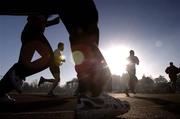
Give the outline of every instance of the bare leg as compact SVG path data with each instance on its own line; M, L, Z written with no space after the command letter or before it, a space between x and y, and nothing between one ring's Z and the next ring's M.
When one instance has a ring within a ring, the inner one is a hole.
M52 59L52 54L53 52L49 44L50 43L42 43L44 42L37 40L33 40L35 41L32 41L23 45L22 46L20 53L20 55L18 63L19 64L21 65L18 68L18 75L26 77L41 71L49 67L50 65L50 63ZM32 62L31 61L31 60L33 56L35 51L37 51L41 56L42 57Z
M42 83L47 82L53 83L52 84L52 86L48 93L49 95L53 95L53 92L55 88L56 88L60 81L60 71L59 66L56 65L54 61L56 60L53 59L50 65L50 67L49 67L52 74L54 78L52 79L46 79L42 77L40 79L38 85L39 87Z
M107 68L107 64L98 47L99 39L99 31L97 23L98 23L98 15L97 10L92 0L77 0L79 1L67 0L70 2L64 3L62 8L60 8L60 17L70 35L70 43L73 56L75 63L75 69L77 73L77 75L81 89L79 88L80 93L86 92L88 91L92 93L92 96L96 96L100 95L104 88L106 81L111 80L111 74L108 67ZM68 3L71 2L71 4Z
M59 66L55 65L54 59L53 62L51 62L50 70L54 78L55 78L52 83L53 83L51 89L50 89L48 94L53 94L54 89L56 88L60 81L60 71Z
M48 95L54 95L53 92L55 88L56 88L59 83L59 80L52 78L54 79L47 79L43 77L41 77L39 81L38 86L39 86L44 83L47 82L52 83L52 85L48 93Z
M26 77L41 71L49 67L50 66L51 56L53 53L53 52L47 40L45 39L42 40L44 41L35 40L31 42L25 43L27 44L22 44L21 51L20 50L20 55L18 63L15 63L4 76L0 82L0 95L4 96L3 95L10 92L11 91L15 88L12 82L10 82L11 77L12 76L8 75L13 73L10 73L15 71L15 73L20 79L20 80L25 78ZM31 60L35 51L37 51L42 57L39 59L33 62L31 62ZM44 38L46 37L41 37Z

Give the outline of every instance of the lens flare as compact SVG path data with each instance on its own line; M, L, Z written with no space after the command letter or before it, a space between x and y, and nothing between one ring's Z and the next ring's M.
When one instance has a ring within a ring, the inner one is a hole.
M76 65L81 64L84 60L84 55L81 51L77 50L78 51L75 51L71 54L73 54L74 61Z

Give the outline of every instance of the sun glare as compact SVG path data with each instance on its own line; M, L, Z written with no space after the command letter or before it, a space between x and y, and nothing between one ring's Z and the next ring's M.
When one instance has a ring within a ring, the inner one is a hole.
M126 70L125 70L126 68L127 61L126 59L129 55L129 50L131 49L126 46L120 45L121 46L114 45L102 51L103 54L110 69L112 74L121 75L123 75L121 74L126 72Z

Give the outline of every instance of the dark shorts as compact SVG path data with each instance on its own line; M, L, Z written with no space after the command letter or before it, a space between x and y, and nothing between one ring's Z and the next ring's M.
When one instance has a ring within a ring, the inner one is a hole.
M50 68L52 69L50 70L54 72L52 73L60 73L60 66L56 65L54 60L53 59L54 62L52 62Z

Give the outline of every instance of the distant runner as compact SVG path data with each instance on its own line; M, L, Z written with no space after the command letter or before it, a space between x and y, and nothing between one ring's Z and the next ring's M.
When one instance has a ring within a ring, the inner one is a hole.
M52 69L54 69L54 73L53 71L52 73L55 78L53 79L45 79L45 78L41 76L40 80L39 81L38 86L39 86L45 82L49 82L52 83L52 86L49 92L48 91L48 96L55 96L54 92L53 92L55 88L56 88L60 81L60 68L57 67L61 66L65 61L65 58L62 53L62 52L64 49L64 43L60 42L59 44L58 42L58 46L57 48L54 52L54 57L55 67Z
M29 15L27 18L27 22L22 32L21 36L21 40L22 44L21 48L18 62L13 65L3 77L0 81L0 97L2 98L6 98L10 100L12 100L8 94L11 91L15 89L18 93L22 93L22 86L23 82L27 76L29 76L39 72L49 67L53 72L55 65L53 61L53 51L48 41L44 35L45 28L59 23L59 17L57 17L52 20L48 20L48 15ZM31 61L36 50L41 56L42 57L34 61Z
M168 66L165 70L165 72L169 75L171 86L171 90L174 94L176 91L176 84L177 78L177 74L180 73L180 69L175 66L174 66L173 62L170 62L170 66Z
M139 60L137 56L135 56L135 52L132 50L129 51L130 55L127 59L129 63L127 64L127 68L126 69L129 75L129 80L128 87L125 92L127 97L128 95L129 97L129 90L133 92L132 93L136 94L135 89L136 85L138 80L136 76L136 65L139 65Z

